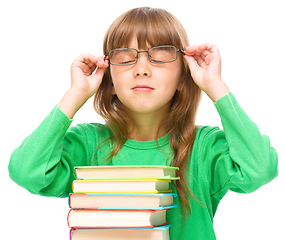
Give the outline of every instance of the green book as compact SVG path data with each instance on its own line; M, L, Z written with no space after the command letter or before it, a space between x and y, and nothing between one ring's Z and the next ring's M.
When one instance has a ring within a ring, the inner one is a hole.
M176 171L180 169L177 167L173 167L161 165L110 165L106 166L79 166L74 169L76 179L153 179L177 180L180 178L176 176Z

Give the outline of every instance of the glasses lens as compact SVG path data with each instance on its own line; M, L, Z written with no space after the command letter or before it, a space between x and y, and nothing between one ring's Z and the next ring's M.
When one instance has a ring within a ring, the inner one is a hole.
M137 58L137 51L134 49L127 49L121 48L123 49L115 49L111 51L110 51L109 55L109 59L112 64L121 65L128 65L136 63Z
M156 47L149 49L149 53L150 61L154 63L162 63L175 61L177 57L177 51L175 47L173 46L158 46L160 47Z

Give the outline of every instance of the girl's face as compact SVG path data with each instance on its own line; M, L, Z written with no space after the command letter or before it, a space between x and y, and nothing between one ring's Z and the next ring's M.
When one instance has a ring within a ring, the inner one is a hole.
M113 88L113 93L116 94L119 99L131 114L153 113L160 114L167 113L170 107L172 99L178 87L182 72L182 60L179 52L178 51L177 60L173 62L160 64L153 64L148 59L147 53L140 53L137 63L133 65L121 66L110 65L110 69L114 87ZM149 50L147 49L137 49L137 39L133 38L129 47L139 50Z

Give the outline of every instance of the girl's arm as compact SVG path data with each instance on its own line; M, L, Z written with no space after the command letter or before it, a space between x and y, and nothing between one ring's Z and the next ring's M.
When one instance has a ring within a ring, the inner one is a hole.
M108 65L106 61L88 54L83 54L78 57L71 66L71 87L64 96L61 101L35 130L31 135L27 137L19 147L12 154L9 165L9 172L11 179L21 186L33 193L48 196L66 197L71 190L71 185L73 178L73 168L77 165L88 165L90 158L88 154L90 151L86 138L85 131L78 126L68 130L74 115L78 110L97 90L102 80L105 69ZM96 74L92 74L95 69Z
M268 136L261 134L257 126L248 116L238 103L231 92L218 100L215 104L217 110L221 118L223 129L207 127L200 131L198 139L199 149L199 158L202 173L205 177L210 189L211 196L220 200L229 189L236 192L243 193L249 193L268 183L278 175L278 156L276 150L272 147Z
M67 131L72 121L56 106L47 116L42 122L23 142L19 147L15 149L11 156L8 169L9 171L10 178L19 185L32 193L47 196L66 197L68 190L66 189L70 183L73 173L73 167L75 164L84 165L84 159L86 158L83 145L78 142L84 142L84 135L78 132L77 136L75 133L67 134Z
M186 48L185 54L185 58L188 62L192 76L197 85L212 99L220 115L223 126L223 131L217 128L213 128L205 129L200 132L199 143L201 166L204 166L203 170L206 180L209 184L211 195L221 199L228 189L238 192L251 192L257 189L261 186L271 181L278 174L277 163L278 158L275 149L271 147L269 138L261 134L257 126L248 116L239 105L227 86L222 80L221 75L221 59L217 47L211 44L205 44L198 46L191 46Z

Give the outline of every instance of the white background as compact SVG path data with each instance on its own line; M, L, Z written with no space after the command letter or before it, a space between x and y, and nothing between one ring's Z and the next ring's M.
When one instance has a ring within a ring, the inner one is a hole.
M33 195L18 186L10 180L7 167L11 153L33 130L59 101L70 85L70 65L80 53L89 53L102 56L102 44L104 35L109 25L122 13L132 8L142 6L161 7L173 13L181 22L187 31L192 45L208 42L216 44L221 52L223 67L223 78L244 109L258 125L262 133L270 136L271 142L279 154L279 176L269 184L248 195L229 192L221 202L214 220L216 235L219 240L250 239L271 239L278 240L285 239L284 158L285 151L284 130L284 90L285 84L284 69L285 43L284 24L284 2L279 0L263 1L221 1L217 0L160 1L149 0L139 1L97 1L93 0L45 1L17 1L0 1L0 20L1 28L0 47L1 139L1 215L1 236L10 236L5 239L18 239L28 237L32 239L68 239L69 232L66 221L68 210L67 199L47 198ZM212 102L204 94L197 120L197 125L221 125L219 117ZM73 124L84 122L102 122L99 116L94 113L91 99L76 115Z

